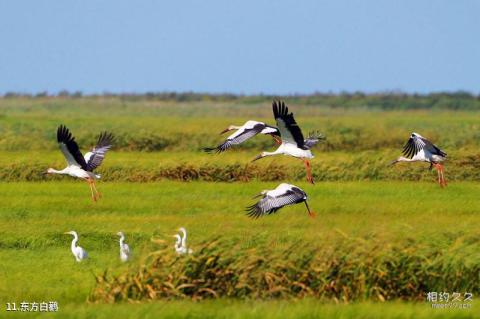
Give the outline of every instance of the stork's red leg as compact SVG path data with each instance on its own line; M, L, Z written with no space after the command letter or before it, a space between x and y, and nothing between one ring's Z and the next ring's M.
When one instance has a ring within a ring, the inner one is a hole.
M90 179L87 180L87 181L90 187L92 199L95 203L97 200L96 196L95 196L92 184L92 180Z
M435 167L437 172L438 178L438 182L441 187L442 187L442 183L440 169L438 165L436 163Z
M438 183L440 187L443 187L443 184L441 172L441 166L439 164L435 163L433 165L435 168L437 172L438 179Z
M444 172L444 166L441 164L439 164L440 170L441 168L441 173L443 186L447 186L447 183L445 179Z
M311 172L311 166L309 160L305 159L303 159L305 166L306 170L307 180L309 182L312 184L314 184L313 178Z
M95 181L92 181L93 188L97 196L97 198L101 198L102 196L100 192L99 193L96 187Z
M437 164L437 171L439 178L439 183L440 187L444 188L443 187L443 185L441 173L441 169L440 165Z

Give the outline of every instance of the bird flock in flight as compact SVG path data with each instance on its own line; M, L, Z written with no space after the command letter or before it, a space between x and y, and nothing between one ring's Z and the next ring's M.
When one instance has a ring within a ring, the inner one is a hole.
M224 142L213 148L203 148L207 153L221 153L254 137L259 134L270 135L278 146L276 150L272 152L264 151L252 160L255 161L269 156L284 155L296 158L302 161L306 170L306 178L309 183L314 184L310 160L315 158L310 149L326 137L322 133L310 132L306 139L284 101L273 101L272 106L273 115L277 127L262 122L250 120L241 126L231 125L220 134L235 130ZM106 153L113 145L114 137L111 133L105 132L100 133L96 145L83 156L71 132L64 125L60 125L57 130L57 140L59 147L67 162L67 167L60 171L49 167L45 174L60 174L82 179L87 182L90 188L92 200L96 202L101 196L96 187L95 181L102 177L93 171L101 165ZM308 206L306 192L293 184L282 183L272 190L263 190L255 197L261 197L260 200L246 209L248 216L254 218L272 214L285 206L304 202L309 215L314 218L315 214ZM436 168L439 186L444 188L447 184L444 175L443 163L448 155L424 137L417 133L412 133L403 149L403 155L394 160L391 165L401 162L425 162L430 164L430 169ZM178 230L183 236L179 234L173 235L176 239L174 247L177 254L191 254L192 250L186 246L187 233L183 227ZM78 262L88 257L85 250L76 244L79 238L75 230L67 233L74 236L70 249ZM125 235L119 231L120 241L120 257L121 261L128 261L130 254L130 248L125 242Z

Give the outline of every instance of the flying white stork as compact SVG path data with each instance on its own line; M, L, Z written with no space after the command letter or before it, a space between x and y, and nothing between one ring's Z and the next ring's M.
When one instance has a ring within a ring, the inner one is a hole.
M112 134L103 131L99 136L96 146L89 152L83 156L74 138L68 129L64 126L60 125L57 130L57 141L62 152L67 162L67 167L62 170L57 170L50 167L45 174L62 174L83 179L88 182L91 191L92 199L95 201L101 197L100 193L96 190L95 179L100 179L100 175L96 174L93 172L97 167L101 165L107 151L111 148L113 140L114 139Z
M273 112L281 138L282 143L275 152L263 152L252 161L255 161L264 157L282 154L302 159L306 168L307 181L313 184L313 178L311 172L310 159L315 158L309 149L316 143L306 143L300 128L293 117L293 113L288 113L288 108L283 101L273 101L272 106ZM317 139L322 137L320 135Z
M80 262L88 257L88 255L86 251L81 247L80 246L76 246L76 244L78 240L78 236L76 232L74 231L70 231L68 232L63 233L65 234L69 234L74 236L74 237L71 244L71 250L77 262Z
M219 134L223 134L232 130L236 130L237 131L227 137L227 139L221 144L216 147L212 148L204 148L204 151L210 153L214 152L219 153L223 152L227 150L234 145L238 145L255 136L258 134L270 135L274 139L277 144L281 143L279 136L280 134L277 128L268 125L262 122L254 121L250 120L241 126L230 125L230 126Z
M120 260L123 262L127 262L130 257L130 250L129 245L124 242L125 241L125 237L123 232L118 232L117 235L120 236L119 244L120 246Z
M274 213L281 208L285 206L304 202L310 217L315 217L315 213L311 211L307 203L307 194L301 189L294 185L283 183L273 190L265 190L253 198L262 197L262 199L252 206L246 207L247 215L253 218L257 218L261 216L268 215Z
M428 140L419 134L414 132L411 135L409 139L405 145L402 152L406 157L401 156L391 163L391 166L399 162L425 162L430 163L430 170L433 166L437 170L438 180L440 187L445 187L447 184L444 175L444 168L441 163L447 158L447 154L441 150L436 146Z

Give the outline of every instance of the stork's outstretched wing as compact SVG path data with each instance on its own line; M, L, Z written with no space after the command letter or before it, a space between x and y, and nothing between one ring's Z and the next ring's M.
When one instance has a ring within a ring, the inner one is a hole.
M288 113L288 108L283 101L274 101L272 104L273 113L281 136L282 141L293 144L296 144L298 148L304 148L304 138L301 130L295 120L292 113Z
M106 153L112 146L114 138L112 134L106 132L102 132L99 137L96 146L89 152L85 154L86 170L92 172L96 168L101 165Z
M203 150L208 153L214 152L219 153L223 152L229 149L231 146L240 144L262 132L267 126L263 123L258 123L250 127L245 125L227 138L224 142L216 147L212 148L204 148Z
M312 131L311 133L310 131L307 137L304 141L305 147L309 149L310 149L318 143L319 143L320 140L325 140L325 136L318 131Z
M60 125L57 130L57 141L62 152L67 161L68 165L72 165L77 166L83 169L87 169L87 164L74 138L68 129L64 125Z
M292 187L294 188L287 190L283 193L276 196L272 196L267 193L262 199L255 204L246 208L247 215L253 218L257 218L264 215L268 215L274 213L281 208L287 205L295 204L304 200L306 195L302 190L296 187Z
M403 149L403 153L407 158L411 158L417 154L420 150L424 149L435 155L437 155L445 157L447 154L441 150L428 140L426 138L412 134L411 136L405 145Z

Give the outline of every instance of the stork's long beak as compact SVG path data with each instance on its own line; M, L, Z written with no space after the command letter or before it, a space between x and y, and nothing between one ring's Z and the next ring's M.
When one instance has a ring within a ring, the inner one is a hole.
M315 212L311 211L308 205L307 201L304 202L308 212L309 216L309 217L314 218L315 218L316 214Z
M391 166L395 165L398 161L399 160L395 160L391 162L387 165L390 166Z
M230 128L227 128L221 132L220 135L221 135L231 130L228 129Z
M62 234L71 234L69 232L65 232Z
M282 142L281 138L278 137L274 135L272 135L272 137L277 145L281 145L282 143Z
M261 193L258 194L252 197L252 199L255 199L264 195Z
M263 157L260 153L260 155L258 155L251 161L253 162L262 158Z
M45 171L41 173L43 175L45 175L43 176L50 174L46 171Z

